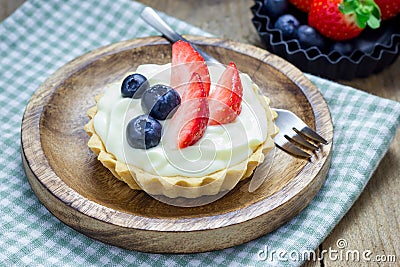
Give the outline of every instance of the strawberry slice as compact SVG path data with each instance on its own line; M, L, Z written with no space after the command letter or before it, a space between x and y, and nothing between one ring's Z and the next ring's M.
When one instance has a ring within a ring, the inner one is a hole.
M207 126L209 118L209 109L207 97L204 85L198 73L194 73L191 78L188 85L187 83L183 92L181 105L171 119L166 131L170 141L177 139L177 147L181 149L193 145L203 136Z
M241 106L243 91L243 89L238 70L236 66L233 62L230 62L225 70L220 77L215 89L209 96L210 116L209 124L211 125L226 124L234 121L241 111Z
M208 68L203 57L187 42L179 40L172 45L172 53L171 86L179 92L180 96L183 96L183 91L185 86L192 77L193 73L198 73L204 85L204 89L207 96L208 96L210 89L210 77L209 73Z

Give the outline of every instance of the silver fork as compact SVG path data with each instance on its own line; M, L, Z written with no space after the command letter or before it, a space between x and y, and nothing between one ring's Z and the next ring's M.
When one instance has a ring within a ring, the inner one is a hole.
M311 155L307 152L304 151L304 148L313 151L318 150L321 143L326 145L328 142L300 119L299 117L290 111L282 109L273 109L278 113L278 117L275 122L275 124L279 129L279 133L275 136L274 141L277 146L278 147L288 153L298 157L305 158L311 158Z
M272 109L278 113L278 117L275 122L275 123L279 129L279 133L275 136L274 141L277 147L294 156L304 158L310 159L311 155L303 149L314 151L319 149L320 144L329 144L326 140L308 126L296 115L288 110L278 109ZM175 31L150 7L145 7L141 14L141 18L154 28L163 34L164 37L173 43L179 40L190 42ZM215 64L223 64L211 56L192 43L191 44L194 49L198 51L206 61Z

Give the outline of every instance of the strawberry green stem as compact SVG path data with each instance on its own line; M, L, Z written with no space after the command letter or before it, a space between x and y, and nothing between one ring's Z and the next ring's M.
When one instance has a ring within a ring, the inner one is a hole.
M372 0L344 0L339 6L339 10L344 14L354 14L356 18L355 21L359 28L365 28L367 25L373 29L379 28L380 24L380 16L381 12L377 4Z

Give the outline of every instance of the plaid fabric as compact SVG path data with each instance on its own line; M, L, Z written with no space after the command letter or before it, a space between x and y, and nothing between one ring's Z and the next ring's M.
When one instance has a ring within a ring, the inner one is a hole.
M400 122L400 103L376 97L354 89L312 76L308 76L324 94L332 113L335 130L332 165L323 188L307 208L292 220L272 233L245 244L219 251L187 255L173 255L151 254L125 250L93 240L69 228L52 215L37 199L30 187L23 170L20 154L20 125L24 109L31 95L46 78L58 68L74 58L90 50L116 41L158 34L137 17L144 6L128 0L99 0L81 1L77 0L61 1L32 0L27 2L0 25L0 103L1 114L0 165L0 261L3 266L45 265L82 266L115 265L169 266L186 265L196 266L213 265L245 266L250 265L301 265L302 257L295 257L308 250L314 250L324 239L349 209L363 189L388 148ZM208 34L174 18L163 16L172 27L183 33ZM287 251L286 257L266 257L260 252Z

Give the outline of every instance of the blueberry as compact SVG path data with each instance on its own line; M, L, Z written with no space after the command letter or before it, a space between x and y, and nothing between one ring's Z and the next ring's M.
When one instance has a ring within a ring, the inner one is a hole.
M307 25L301 25L298 29L297 31L298 39L302 48L306 49L310 47L315 46L322 50L323 49L324 49L326 43L325 40L319 32L317 32L314 28Z
M281 30L284 39L293 39L297 37L297 31L300 24L297 18L290 14L286 14L281 16L277 19L277 20L274 25L275 28Z
M374 50L377 44L376 42L367 39L361 38L357 38L353 40L355 48L356 49L362 52L367 54L371 54Z
M130 146L134 148L143 149L148 149L156 146L159 144L161 137L162 126L157 120L148 115L139 115L130 121L127 126L126 131L127 141Z
M143 94L149 87L149 85L148 81L145 76L144 76L140 74L136 73L128 76L123 80L121 87L121 93L123 97L128 97L136 99L140 99Z
M275 20L280 16L284 14L288 11L288 0L264 0L263 11L273 20Z
M181 102L181 99L178 92L169 86L160 84L156 84L145 91L142 96L141 103L142 108L143 112L157 119L162 120L172 117L172 116Z
M353 44L350 42L334 42L332 46L331 47L331 51L335 51L339 53L341 55L350 55L354 50L355 49Z
M387 24L385 22L379 27L379 31L367 28L356 38L352 40L352 42L356 49L364 53L368 54L372 54L377 46L384 45L390 45L392 38L394 32L391 24ZM399 27L398 23L396 26ZM393 23L394 25L397 23ZM375 55L378 56L380 55Z

